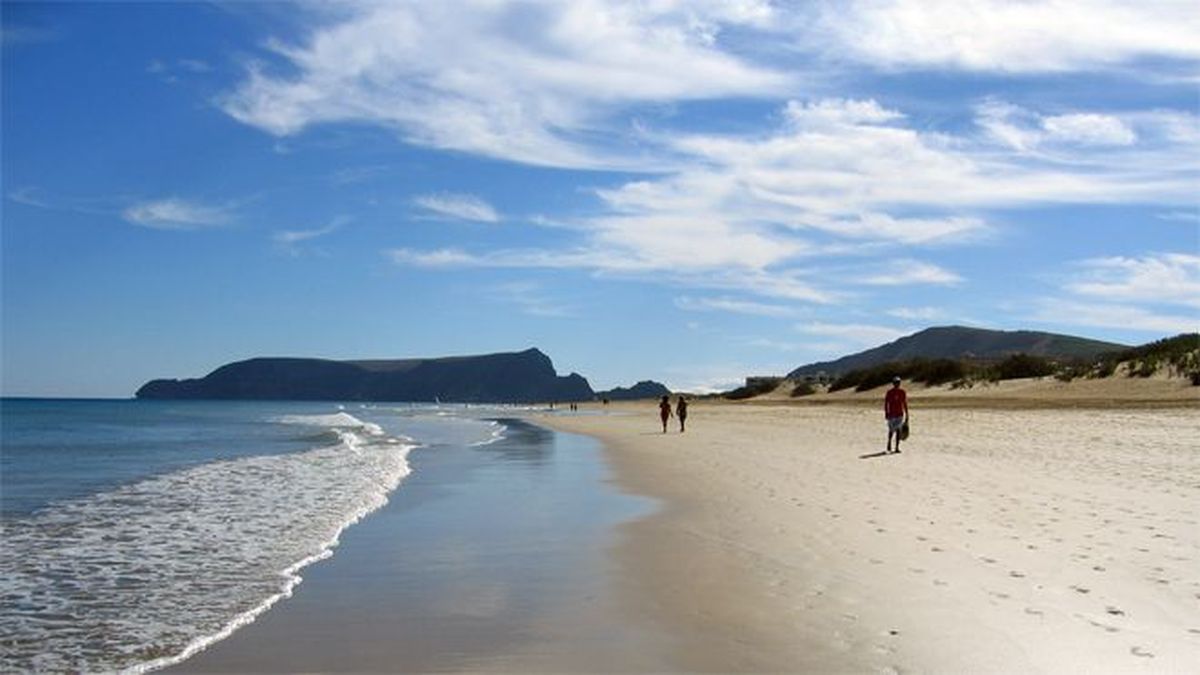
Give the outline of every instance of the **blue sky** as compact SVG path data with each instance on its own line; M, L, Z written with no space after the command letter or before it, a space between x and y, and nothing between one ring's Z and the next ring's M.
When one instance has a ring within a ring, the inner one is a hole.
M1193 2L774 2L751 0L519 2L483 0L433 3L3 3L2 117L3 395L126 396L152 377L198 377L229 361L261 355L375 358L481 353L541 347L564 373L577 370L600 389L652 378L682 389L703 390L868 348L934 324L1046 330L1136 344L1200 327L1200 19Z

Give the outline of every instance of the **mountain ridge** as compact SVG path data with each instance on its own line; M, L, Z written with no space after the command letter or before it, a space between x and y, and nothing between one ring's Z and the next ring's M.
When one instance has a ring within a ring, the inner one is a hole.
M794 369L788 373L787 378L796 379L823 374L833 376L894 361L901 361L917 358L936 358L998 360L1017 353L1043 357L1067 359L1094 358L1104 354L1125 349L1130 346L1074 336L1027 330L1005 331L958 326L934 326L879 346L832 360L807 364Z

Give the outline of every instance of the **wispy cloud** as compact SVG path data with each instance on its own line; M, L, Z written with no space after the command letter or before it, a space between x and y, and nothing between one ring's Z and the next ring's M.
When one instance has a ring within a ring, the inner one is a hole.
M871 347L895 340L912 332L910 329L901 329L885 326L869 324L810 322L795 325L795 329L800 333L819 336L836 338L845 343L861 347Z
M490 294L497 300L504 303L514 305L524 314L537 317L562 318L569 318L576 315L568 306L549 297L542 285L535 282L512 282L495 286L490 289Z
M172 60L154 59L145 68L146 72L157 77L168 84L178 83L182 77L189 75L201 75L211 72L212 68L207 62L197 59L185 59Z
M482 199L474 195L450 193L441 193L418 196L413 200L414 204L439 216L452 219L491 223L499 222L500 218L494 207Z
M795 307L737 299L726 297L702 297L682 296L675 299L675 306L686 311L701 312L725 312L772 317L793 317L803 312Z
M1171 304L1200 308L1200 255L1188 253L1168 253L1139 257L1126 257L1120 256L1090 259L1078 263L1082 273L1066 285L1067 290L1079 295L1101 298L1111 301L1138 301L1161 304Z
M1200 255L1192 253L1163 253L1138 257L1116 256L1083 260L1070 266L1072 273L1061 284L1067 296L1040 299L1031 318L1036 321L1061 325L1093 326L1151 333L1200 332Z
M1200 316L1194 313L1182 314L1163 311L1120 303L1054 299L1046 299L1038 303L1036 310L1029 318L1034 321L1063 326L1085 326L1144 332L1157 335L1190 332L1200 332Z
M15 25L10 22L0 28L0 43L7 45L19 45L52 42L61 38L61 33L57 29L25 25Z
M164 230L194 230L205 229L227 225L233 221L233 212L229 206L206 204L173 197L141 202L131 205L122 212L124 219L130 223L149 228Z
M890 260L885 263L887 271L863 278L860 282L868 285L885 286L896 286L920 284L943 285L954 285L962 282L962 277L952 272L932 264L914 260L901 259L903 260Z
M933 321L943 319L948 315L945 311L941 309L933 307L898 307L887 311L887 315L906 320Z
M278 77L251 63L247 79L222 99L223 110L241 121L280 136L296 133L311 125L339 121L376 123L400 131L410 142L540 165L590 167L624 164L620 155L588 143L588 135L608 125L611 110L633 105L781 92L794 82L793 75L749 63L720 49L714 37L724 27L767 26L771 11L766 2L741 3L738 12L723 4L621 3L581 0L569 3L529 3L499 2L368 4L347 7L337 22L319 28L302 44L273 43L272 49L296 68L297 76Z
M1200 223L1200 210L1192 211L1170 211L1157 214L1156 217L1161 220L1173 222Z
M9 200L21 204L38 208L54 208L49 197L41 189L31 186L27 186L9 191L6 195Z
M340 216L331 221L328 225L319 228L298 230L282 230L274 232L271 238L277 249L293 256L300 255L301 251L300 245L331 234L350 222L350 217Z

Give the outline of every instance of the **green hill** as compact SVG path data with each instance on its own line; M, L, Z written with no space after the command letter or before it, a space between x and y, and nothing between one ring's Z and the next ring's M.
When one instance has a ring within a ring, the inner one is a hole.
M832 377L889 363L925 359L969 360L978 362L1001 361L1015 354L1022 354L1056 360L1091 360L1130 348L1125 345L1072 336L1033 331L1001 331L958 326L945 326L929 328L878 347L830 361L813 363L798 367L787 375L793 380L823 373Z

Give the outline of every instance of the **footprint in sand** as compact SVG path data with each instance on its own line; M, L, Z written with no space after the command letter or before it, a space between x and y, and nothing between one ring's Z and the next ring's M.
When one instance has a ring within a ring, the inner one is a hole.
M1117 616L1124 616L1125 612L1119 608L1111 606L1106 606L1106 613L1110 615Z
M1009 572L1009 576L1015 578L1024 578L1026 575L1022 572L1013 570Z
M981 556L980 559L982 561L989 564L993 564L997 562L997 560L996 559L985 556Z
M1027 614L1035 616L1044 616L1044 611L1034 608L1025 608L1024 611Z
M1139 646L1134 646L1130 648L1130 652L1132 655L1144 658L1154 658L1154 654L1146 650Z
M1073 585L1069 587L1078 593L1083 594L1087 594L1091 592L1089 588Z
M1107 571L1105 567L1098 565L1096 565L1092 567L1093 572L1094 571L1101 572Z

